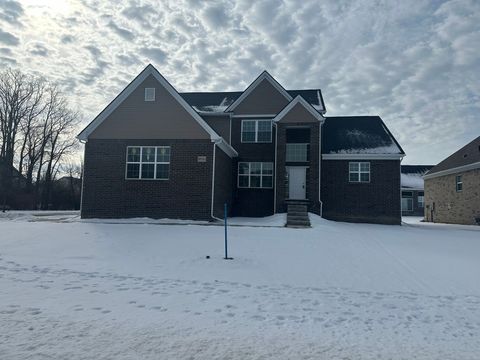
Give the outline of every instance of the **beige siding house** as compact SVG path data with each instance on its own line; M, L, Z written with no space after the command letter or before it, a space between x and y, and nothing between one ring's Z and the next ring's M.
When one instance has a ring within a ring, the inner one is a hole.
M477 138L453 154L428 171L424 177L425 189L425 220L430 222L451 223L473 225L480 225L480 137Z

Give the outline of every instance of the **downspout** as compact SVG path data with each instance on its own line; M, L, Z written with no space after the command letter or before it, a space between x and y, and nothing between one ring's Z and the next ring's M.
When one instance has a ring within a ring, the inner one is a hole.
M212 183L211 202L211 217L216 220L221 221L223 220L219 218L214 216L214 197L215 177L215 172L216 156L216 152L217 140L214 140L213 145L213 149L212 168Z
M275 131L275 147L274 164L275 168L274 169L274 209L273 207L274 212L272 213L276 214L276 208L277 188L277 158L278 138L278 130L277 123L274 123Z
M322 130L323 122L320 123L319 132L319 187L318 192L319 190L318 197L319 202L320 206L320 217L323 217L323 203L321 199L321 181L322 183L321 174L321 169L322 159L321 146L322 134Z
M85 161L86 155L85 157L86 149L86 145L87 141L78 140L80 141L80 143L84 144L84 156L83 160L82 177L81 189L80 200L80 218L81 216L83 204L84 184L85 174Z

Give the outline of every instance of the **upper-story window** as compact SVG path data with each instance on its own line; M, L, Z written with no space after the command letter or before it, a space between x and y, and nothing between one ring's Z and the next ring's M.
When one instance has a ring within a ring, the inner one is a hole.
M349 162L349 182L370 182L370 163L368 162Z
M155 101L155 88L145 88L145 101Z
M241 143L268 143L272 142L272 120L242 120L241 127Z
M461 192L463 190L463 186L462 175L457 175L456 178L456 192Z
M305 143L287 143L286 146L286 161L289 162L305 162L309 161L309 154L308 147L309 149L309 144Z

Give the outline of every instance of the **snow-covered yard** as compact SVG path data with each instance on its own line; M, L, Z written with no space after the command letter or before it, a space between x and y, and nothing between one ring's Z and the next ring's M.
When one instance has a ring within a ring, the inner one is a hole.
M422 224L413 218L401 227L331 222L312 216L313 229L291 229L276 227L235 226L229 229L231 261L223 260L223 227L202 225L112 224L79 221L73 213L58 213L47 216L13 214L0 217L0 359L397 359L480 359L480 228ZM267 224L275 226L283 219L271 218Z

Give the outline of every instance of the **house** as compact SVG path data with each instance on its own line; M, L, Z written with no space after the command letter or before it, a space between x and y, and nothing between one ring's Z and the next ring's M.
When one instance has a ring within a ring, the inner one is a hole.
M401 165L401 184L402 198L401 202L402 206L402 216L424 216L424 184L423 175L434 166L432 165Z
M405 154L380 117L376 116L342 117L325 117L326 109L320 89L300 90L286 90L265 70L244 91L179 93L152 65L148 65L77 137L85 144L83 188L81 214L82 218L116 218L139 217L211 220L223 217L224 202L228 204L229 216L265 216L289 211L292 224L308 211L332 220L400 224L400 162Z
M478 137L442 161L430 170L424 175L425 187L425 220L431 222L466 224L475 224L480 225L480 137Z

